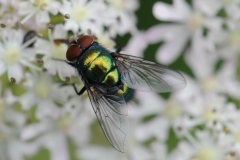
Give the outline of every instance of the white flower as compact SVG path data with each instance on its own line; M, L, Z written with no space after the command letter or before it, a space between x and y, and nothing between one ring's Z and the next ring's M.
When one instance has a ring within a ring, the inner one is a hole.
M167 144L165 144L159 141L156 141L151 144L151 149L153 150L152 159L165 160L181 160L183 159L181 155L177 150L173 151L170 153L169 153L167 148Z
M168 64L173 62L179 55L183 49L189 39L191 39L194 44L194 41L200 40L202 41L201 37L203 34L203 28L205 27L211 30L217 30L221 28L221 20L216 17L206 17L204 13L200 11L199 5L195 4L197 0L193 0L193 4L192 8L188 5L186 1L182 0L174 0L173 6L167 4L162 2L156 2L153 7L153 13L156 18L162 21L167 21L176 22L176 24L165 24L153 29L154 29L154 34L150 32L152 36L156 36L162 39L165 43L158 49L157 54L157 59L164 64ZM162 33L162 36L157 36ZM155 38L150 38L153 39Z
M240 0L199 0L198 3L199 1L198 5L201 5L202 10L208 14L212 16L216 15L221 9L224 9L228 16L233 19L239 19L240 17L239 8L240 10Z
M203 160L225 160L227 153L226 149L219 145L219 141L216 136L205 130L203 131L199 131L199 130L195 132L196 136L196 138L193 137L188 133L185 134L187 140L181 141L179 144L178 149L180 152L182 158L184 159Z
M80 147L86 146L89 142L91 137L90 129L90 125L92 121L92 118L90 118L88 113L83 110L85 109L80 106L77 106L73 108L70 106L71 108L64 107L61 111L61 114L56 118L46 118L37 123L33 123L25 127L22 132L21 137L25 140L30 140L34 143L41 147L47 148L50 152L51 158L53 160L68 160L70 159L69 155L68 142L67 142L70 137L75 146Z
M167 140L170 127L171 128L176 128L180 127L179 122L182 122L181 125L182 130L188 129L187 130L191 129L191 125L189 124L189 120L184 117L185 111L186 113L185 108L181 101L178 100L174 95L169 98L169 100L164 100L162 99L158 96L152 93L146 93L142 94L138 93L137 97L140 101L140 106L134 108L130 110L130 117L135 118L133 119L140 119L148 117L153 117L153 118L144 123L140 120L139 120L139 124L135 130L136 134L137 135L135 135L138 140L144 141L154 137L162 141L163 141ZM176 130L177 135L178 134L178 130Z
M111 159L118 160L126 160L130 159L137 160L147 160L151 158L151 154L148 149L147 147L146 147L141 143L132 139L129 150L125 153L123 153L116 151L113 147L109 146L109 147L97 145L91 145L91 144L78 150L78 155L80 159L85 159L98 160L100 156L102 158L100 159L109 160L113 160Z
M141 32L137 32L133 34L132 35L132 36L130 40L128 41L127 46L123 48L123 54L127 54L139 57L142 57L143 53L143 51L147 48L149 39L147 37L145 33Z
M38 75L35 73L31 74L27 74L26 77L27 80L25 84L26 93L22 94L19 100L22 106L22 109L27 110L28 110L36 105L37 109L35 115L37 119L43 119L46 117L58 117L59 113L59 106L54 102L58 102L62 103L66 102L67 98L61 90L61 87L58 85L53 83L49 74L45 73L41 73L41 75Z
M58 74L61 79L64 80L68 77L75 75L75 69L71 66L66 63L67 62L61 62L65 60L66 60L66 53L68 48L67 44L61 42L58 40L66 40L67 38L67 34L66 30L63 29L63 25L56 25L54 29L53 34L49 29L49 41L41 39L37 39L39 40L35 43L36 51L36 52L44 55L43 59L44 63L44 67L53 75L54 75ZM59 60L54 60L54 59L58 59Z
M71 30L75 33L77 33L79 29L83 32L82 33L86 34L89 29L95 34L97 33L101 33L103 30L102 19L104 19L103 14L106 10L105 3L101 0L94 1L80 0L82 1L76 0L71 0L70 2L66 0L63 0L63 3L60 9L60 11L63 15L67 14L70 15L70 19L65 19L65 29L67 30Z
M0 41L0 75L4 74L7 71L9 80L12 78L14 78L18 84L23 77L23 66L26 66L32 69L39 69L31 63L31 62L35 60L35 50L32 48L27 48L29 44L33 43L37 38L38 37L34 37L23 44L23 40L24 34L22 30L9 30L7 29L2 31Z
M201 90L206 93L223 93L235 98L240 98L240 93L238 92L240 88L240 84L237 79L236 75L237 61L235 58L230 58L226 61L222 62L221 66L216 71L215 67L219 59L215 53L209 53L202 51L202 49L198 47L198 49L194 49L189 52L185 55L185 60L186 62L190 67L193 72L195 77L196 77L195 85L198 86L199 90Z
M35 17L35 22L37 25L41 25L42 23L46 24L46 23L50 22L50 18L49 13L55 15L59 12L58 11L60 4L58 1L54 0L32 0L28 1L23 1L19 3L19 14L23 16L26 16L22 19L21 23L23 24L31 18Z
M2 93L2 87L0 83L0 159L19 160L24 160L26 155L33 155L36 151L36 147L24 142L19 139L19 135L20 131L25 125L27 119L24 114L21 113L15 110L13 106L14 103L17 102L17 98L15 97L8 91L3 94Z
M201 95L201 92L200 94L196 94L195 96L189 103L186 107L188 108L187 110L192 118L192 121L196 121L196 125L202 125L202 124L211 129L219 131L223 131L225 126L226 127L227 127L239 119L240 113L237 109L234 103L227 103L226 98L222 96L215 94L211 94Z
M108 6L106 13L106 17L104 17L105 24L108 28L111 36L116 36L116 34L118 34L122 35L128 32L134 33L137 29L136 28L136 16L134 15L134 11L139 7L139 3L138 0L107 0Z
M228 20L226 23L227 29L218 31L211 32L208 37L211 42L216 45L216 50L215 52L219 53L221 54L219 55L225 59L234 59L239 55L240 51L240 26L239 28L240 23L238 21Z
M99 158L106 160L113 160L111 159L118 160L127 160L129 159L125 157L127 157L126 154L118 152L112 148L102 146L98 145L89 145L85 147L78 150L77 154L80 159L99 160Z
M4 0L0 0L0 6L1 4L0 11L0 16L1 14L0 20L0 24L4 24L6 27L10 28L16 25L17 23L20 19L21 18L19 14L17 14L18 10L18 6L19 0L7 0L9 1Z
M101 35L96 35L97 37L97 42L101 44L99 45L101 45L106 48L112 51L115 51L114 46L116 45L114 41L112 40L110 35L108 35L110 34L105 32L103 33L99 34ZM116 47L118 47L117 45Z

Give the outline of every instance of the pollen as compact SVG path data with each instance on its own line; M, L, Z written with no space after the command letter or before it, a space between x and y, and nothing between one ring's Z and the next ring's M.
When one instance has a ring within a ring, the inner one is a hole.
M9 66L13 65L19 62L19 61L21 57L21 52L20 48L12 47L8 47L5 52L2 56L3 61Z

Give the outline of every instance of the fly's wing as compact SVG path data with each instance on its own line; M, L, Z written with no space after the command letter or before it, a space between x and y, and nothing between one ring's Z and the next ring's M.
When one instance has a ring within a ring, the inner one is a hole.
M145 60L141 58L133 56L116 53L111 53L114 58L115 58L117 67L120 72L121 76L121 81L130 88L142 91L153 91L158 93L175 91L184 88L186 85L186 81L182 74L179 72L157 63Z
M100 125L106 137L112 146L121 152L126 152L128 148L130 140L130 136L128 132L129 130L129 126L127 109L126 104L124 98L116 93L114 94L115 93L108 94L108 93L104 91L104 89L99 86L95 85L90 86L85 84L87 88L88 94L93 107L95 113L98 119Z

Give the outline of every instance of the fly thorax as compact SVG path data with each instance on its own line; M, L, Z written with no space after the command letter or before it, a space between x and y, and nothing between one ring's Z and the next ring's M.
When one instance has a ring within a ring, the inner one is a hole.
M93 76L100 80L104 78L107 73L109 72L112 67L112 61L110 57L106 56L100 56L96 58L91 64L88 69L89 71L92 75Z
M119 73L117 69L115 68L113 69L106 74L103 81L101 82L104 84L105 84L110 87L116 85L119 80Z
M95 45L97 46L93 46L86 50L82 56L79 60L79 62L78 69L82 71L82 72L85 77L86 78L93 81L94 82L101 83L105 80L106 82L109 81L116 79L116 74L114 70L112 70L114 66L114 62L112 57L111 56L108 51L106 51L103 47ZM109 77L106 78L106 75L109 73ZM112 73L109 72L113 71Z

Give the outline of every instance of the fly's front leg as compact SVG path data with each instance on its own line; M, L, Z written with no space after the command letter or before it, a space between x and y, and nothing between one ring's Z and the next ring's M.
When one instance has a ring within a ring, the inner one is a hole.
M80 96L82 94L83 94L86 89L85 85L79 92L77 89L75 83L72 84L72 85L76 93L76 94Z
M123 47L122 46L116 39L112 38L111 38L117 45L118 49L114 52L119 53L120 53Z

